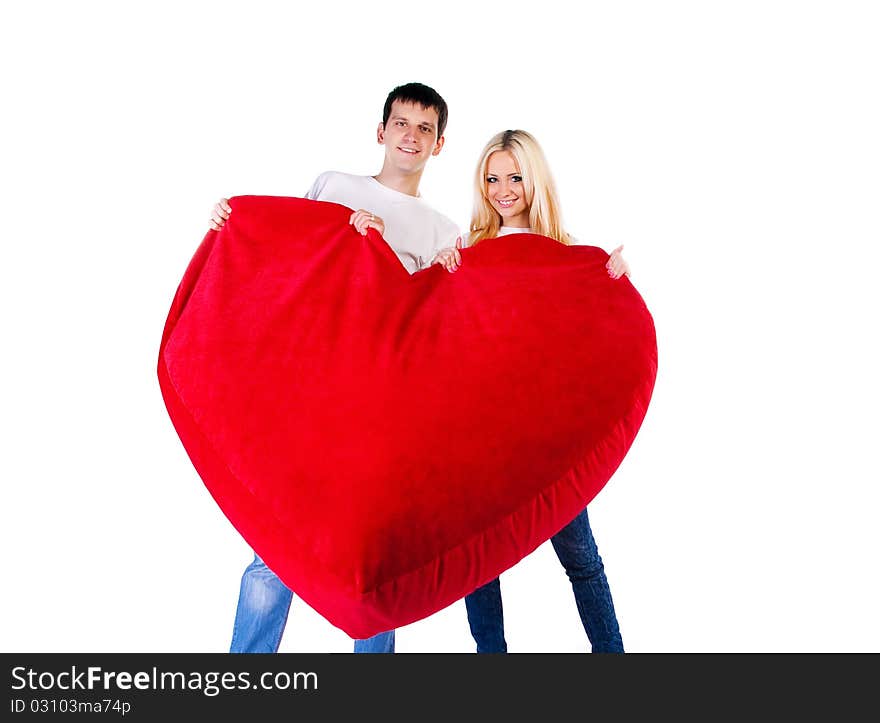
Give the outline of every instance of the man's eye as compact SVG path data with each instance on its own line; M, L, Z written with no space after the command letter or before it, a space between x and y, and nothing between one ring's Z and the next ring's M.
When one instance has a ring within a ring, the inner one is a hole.
M402 121L398 121L397 120L396 125L400 126L404 126L406 124Z

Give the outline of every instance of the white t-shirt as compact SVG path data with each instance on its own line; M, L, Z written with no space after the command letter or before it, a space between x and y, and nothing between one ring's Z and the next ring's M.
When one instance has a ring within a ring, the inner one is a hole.
M523 228L507 226L500 226L498 233L498 237L518 233L534 233L531 228Z
M499 237L516 233L528 233L532 234L536 233L530 228L522 228L506 226L500 226L498 233L498 237ZM572 245L580 245L580 242L574 237L569 235Z
M329 171L319 176L305 195L309 199L338 203L354 210L363 209L374 213L384 221L385 229L383 236L409 273L413 273L430 265L434 257L441 249L453 246L460 235L459 228L454 222L431 207L420 198L408 195L385 186L372 177Z

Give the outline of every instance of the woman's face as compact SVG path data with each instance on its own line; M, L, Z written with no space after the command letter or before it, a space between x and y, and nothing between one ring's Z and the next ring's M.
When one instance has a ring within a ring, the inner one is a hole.
M496 151L490 155L487 162L486 183L486 194L492 206L502 218L502 225L523 228L529 228L529 206L526 200L526 195L521 172L513 155L508 151Z

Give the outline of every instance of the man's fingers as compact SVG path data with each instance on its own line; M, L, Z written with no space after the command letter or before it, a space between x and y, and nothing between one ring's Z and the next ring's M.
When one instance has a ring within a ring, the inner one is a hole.
M228 215L232 210L228 203L228 199L222 198L214 205L214 212L219 216L223 218L228 218Z
M384 228L381 220L373 214L363 209L359 209L351 214L349 221L361 235L366 235L368 227L372 227L381 233Z

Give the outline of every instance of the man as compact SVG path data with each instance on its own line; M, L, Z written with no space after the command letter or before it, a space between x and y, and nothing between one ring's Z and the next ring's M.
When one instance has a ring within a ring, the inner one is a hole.
M349 222L363 235L372 227L382 235L410 274L433 264L440 250L460 245L460 232L455 223L426 204L419 196L419 185L427 162L442 150L448 113L446 102L434 89L419 83L410 83L394 88L387 96L377 134L377 142L385 147L382 169L376 176L359 176L331 171L320 174L304 198L338 203L353 209ZM243 572L230 652L277 652L285 626L293 594L256 554L255 559ZM395 636L393 630L355 642L354 653L394 653ZM218 231L231 212L226 198L215 205L211 219L211 227Z

